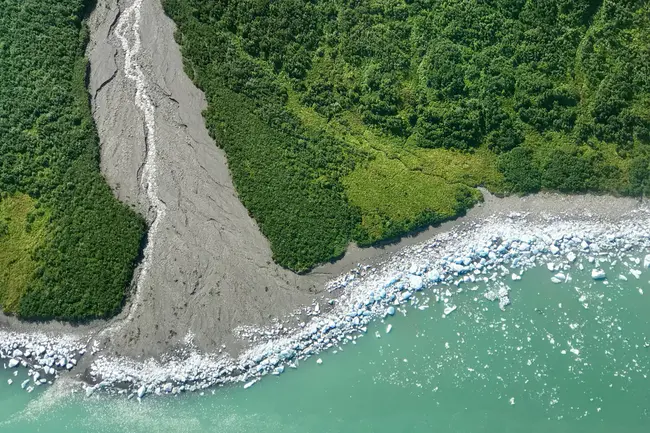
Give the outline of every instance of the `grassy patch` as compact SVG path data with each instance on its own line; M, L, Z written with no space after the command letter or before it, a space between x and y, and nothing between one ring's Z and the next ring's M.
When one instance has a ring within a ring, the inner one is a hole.
M482 197L479 192L461 183L450 183L443 178L407 168L402 162L396 159L389 159L385 154L377 154L373 160L362 167L358 168L342 180L351 204L361 209L362 220L357 238L360 244L365 245L398 236L425 225L438 223L460 215Z
M34 259L34 254L37 248L45 243L45 227L47 216L42 209L37 210L35 206L36 202L28 196L23 194L17 194L0 198L0 304L4 312L17 314L20 300L24 294L28 284L34 277L38 264Z

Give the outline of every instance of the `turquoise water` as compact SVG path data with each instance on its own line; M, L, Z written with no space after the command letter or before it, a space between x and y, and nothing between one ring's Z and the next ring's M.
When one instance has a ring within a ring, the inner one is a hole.
M376 322L365 337L335 353L322 354L321 366L313 358L279 377L268 377L250 388L220 388L201 395L145 399L141 404L121 398L66 396L66 383L30 395L18 388L24 371L11 387L6 385L9 372L0 371L0 432L8 432L204 432L536 432L573 433L648 432L650 424L650 348L644 346L646 337L650 343L650 272L646 271L638 281L623 269L608 268L609 284L590 280L586 268L585 272L572 271L572 282L557 285L550 282L551 273L545 268L530 269L521 281L510 282L512 305L504 312L482 297L483 287L454 296L459 309L443 320L441 303L424 310L409 308L407 314L389 318L393 330L386 335L386 323ZM629 281L616 280L619 271L629 276Z

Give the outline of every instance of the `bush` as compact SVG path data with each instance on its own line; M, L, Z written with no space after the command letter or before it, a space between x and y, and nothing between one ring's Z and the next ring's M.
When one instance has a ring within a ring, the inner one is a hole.
M556 149L542 165L542 187L546 189L559 191L568 193L577 192L583 192L589 190L593 184L596 170L592 162L583 157L579 150L572 150Z
M498 160L498 168L504 175L505 180L512 192L525 193L533 193L539 191L541 187L540 172L533 160L534 153L531 149L523 147L516 147L510 151L501 155Z

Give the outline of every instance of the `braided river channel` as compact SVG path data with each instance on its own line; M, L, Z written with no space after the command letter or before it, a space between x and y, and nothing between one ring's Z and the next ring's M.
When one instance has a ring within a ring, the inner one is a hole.
M342 347L311 358L278 377L269 375L246 390L242 386L218 388L180 396L149 396L140 402L126 398L68 392L79 387L62 379L49 388L39 387L30 394L19 387L27 377L26 371L0 370L0 433L63 432L132 433L177 432L376 432L461 432L648 433L650 427L650 271L646 268L638 278L630 273L634 262L607 263L607 280L593 281L586 258L581 256L569 272L571 280L558 284L551 282L552 273L544 265L526 271L520 281L507 280L512 304L503 311L484 297L485 284L468 285L455 299L457 310L443 318L443 307L426 290L419 293L421 307L401 306L395 316L373 322L364 337Z

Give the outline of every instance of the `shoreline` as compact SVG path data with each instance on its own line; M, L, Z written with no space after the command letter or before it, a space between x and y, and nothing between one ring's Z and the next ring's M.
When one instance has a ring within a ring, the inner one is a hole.
M544 194L523 199L519 198L494 199L476 214L460 219L425 241L406 246L384 258L352 269L329 282L326 295L272 326L242 326L237 330L240 337L247 341L248 348L237 357L217 352L204 352L194 345L191 338L173 352L141 361L102 352L86 354L70 374L84 377L78 384L89 395L99 391L120 394L132 398L197 391L213 386L239 384L250 386L267 374L280 374L302 361L330 348L350 343L364 335L370 322L386 318L402 308L413 308L424 304L423 297L438 298L446 315L454 312L454 296L476 281L486 281L491 289L480 295L497 302L502 309L509 305L508 280L517 279L530 267L542 265L551 259L556 265L557 276L578 266L598 269L613 261L625 259L633 251L637 260L634 272L648 272L650 257L647 253L650 246L650 208L630 200L601 196L563 196ZM54 348L58 347L56 341L47 339ZM334 300L332 307L327 302L329 297ZM8 353L4 344L0 353Z
M599 214L593 209L587 214L570 217L558 214L549 214L545 216L504 213L485 218L467 221L422 243L406 247L379 266L362 267L360 271L345 274L330 285L330 290L339 292L332 309L325 313L313 307L311 321L295 328L284 330L285 325L257 329L247 328L241 333L252 340L256 336L264 342L256 344L237 358L202 354L189 348L183 357L170 357L160 364L153 359L143 364L132 363L128 360L104 358L94 364L90 374L97 378L98 384L88 390L89 395L98 389L110 389L112 383L131 384L130 389L117 392L141 398L149 394L173 394L204 389L211 386L238 383L250 386L267 374L281 374L288 368L323 351L352 342L367 332L366 326L372 321L393 315L397 309L422 305L418 292L424 291L444 305L444 314L452 314L455 308L453 298L467 286L479 281L487 282L491 288L480 295L498 303L498 307L505 309L509 303L507 281L520 279L528 268L553 261L557 274L548 278L563 278L558 284L570 281L563 273L575 267L599 269L610 262L626 259L629 252L635 252L637 269L630 269L632 274L650 268L650 255L646 255L650 242L649 222L650 210L644 207L632 210L613 220L610 208Z

